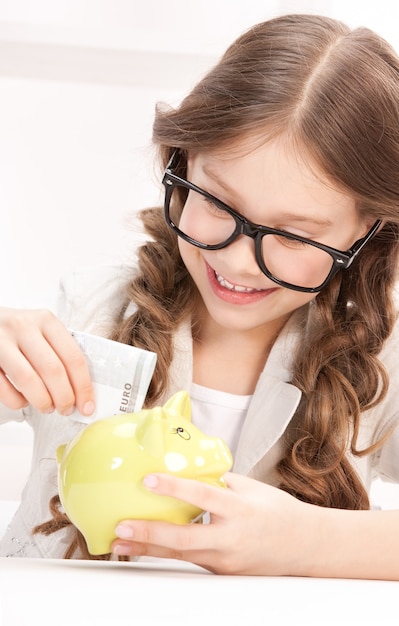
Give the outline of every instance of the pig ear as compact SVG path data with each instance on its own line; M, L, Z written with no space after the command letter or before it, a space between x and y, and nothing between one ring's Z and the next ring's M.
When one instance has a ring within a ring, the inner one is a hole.
M187 391L179 391L172 396L166 403L163 407L165 412L177 417L183 417L191 422L191 404L189 395Z

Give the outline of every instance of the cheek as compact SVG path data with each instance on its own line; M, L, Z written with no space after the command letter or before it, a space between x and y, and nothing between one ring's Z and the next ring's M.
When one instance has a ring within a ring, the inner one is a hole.
M279 299L276 303L276 309L274 312L277 317L289 316L296 311L314 301L317 295L308 293L296 292L294 290L282 289L279 295Z
M333 265L331 257L326 254L323 256L316 253L315 258L310 258L308 261L300 262L294 258L290 263L283 264L279 267L285 268L280 273L280 274L284 273L286 281L300 286L309 287L317 287L322 284L331 271Z
M328 253L316 247L310 246L303 248L294 249L282 244L278 238L268 237L264 237L262 250L263 254L263 258L267 268L276 277L286 282L303 287L315 288L322 284L329 274L333 266L333 259Z
M205 204L204 199L191 192L186 202L185 206L179 221L179 228L187 235L193 239L205 244L216 244L230 236L232 230L234 230L235 223L231 227L230 220L225 220L217 219Z
M178 240L178 246L180 254L184 264L189 272L191 274L196 264L199 260L200 253L200 249L185 241L179 237Z

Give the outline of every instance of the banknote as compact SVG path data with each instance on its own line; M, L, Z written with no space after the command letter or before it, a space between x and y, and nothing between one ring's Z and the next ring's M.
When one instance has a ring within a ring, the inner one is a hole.
M87 360L95 392L96 406L95 412L89 417L84 417L76 410L69 418L88 424L98 419L126 412L137 412L142 408L156 363L157 355L153 352L82 332L71 330L73 336L83 352Z

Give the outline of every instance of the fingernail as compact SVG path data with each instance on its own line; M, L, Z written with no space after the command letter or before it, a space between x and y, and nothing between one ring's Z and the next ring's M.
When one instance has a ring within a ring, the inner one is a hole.
M159 481L157 476L155 475L153 475L149 474L151 475L146 475L143 480L143 482L144 486L151 489L157 487Z
M123 544L117 544L113 546L112 551L115 555L120 556L128 556L130 555L131 547L127 545Z
M122 539L133 539L134 533L133 529L130 526L126 526L122 524L118 524L115 530L116 534L116 535Z
M50 414L54 412L55 411L55 407L52 405L46 409L45 412L46 414Z
M64 416L69 417L74 412L75 408L76 407L72 406L68 408L61 411L59 412Z
M94 411L95 407L94 402L90 401L89 401L85 403L83 407L83 415L90 416Z

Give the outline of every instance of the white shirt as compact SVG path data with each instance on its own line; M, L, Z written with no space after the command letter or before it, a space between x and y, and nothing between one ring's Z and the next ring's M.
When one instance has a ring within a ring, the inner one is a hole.
M202 431L207 435L221 438L228 446L234 458L237 447L241 431L245 420L252 396L250 395L238 395L224 392L212 389L192 383L190 390L190 396L192 408L192 422Z

